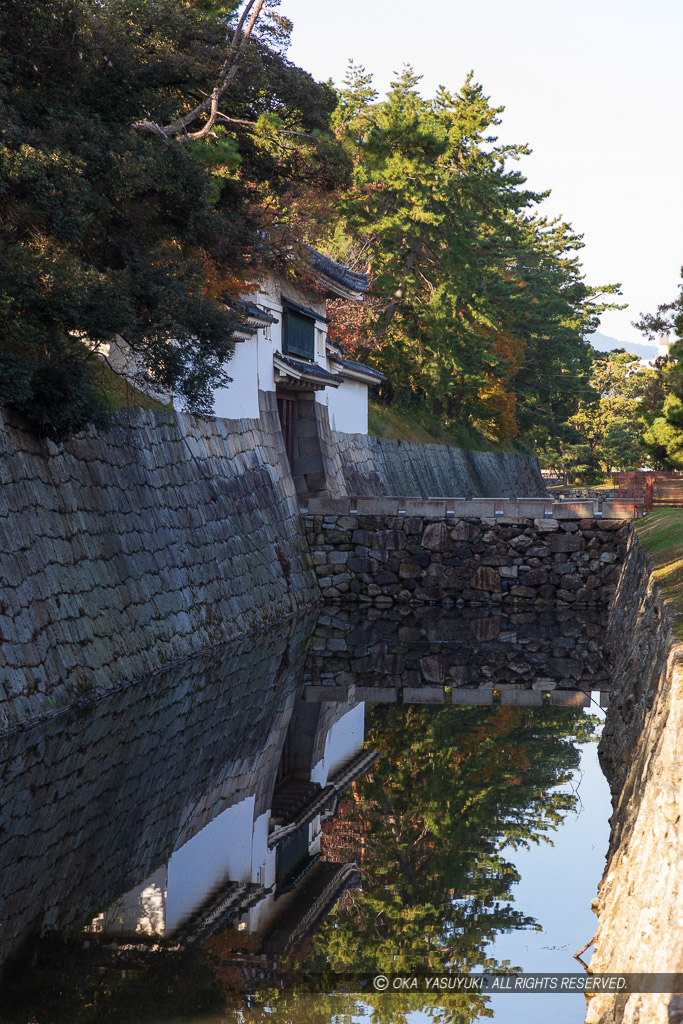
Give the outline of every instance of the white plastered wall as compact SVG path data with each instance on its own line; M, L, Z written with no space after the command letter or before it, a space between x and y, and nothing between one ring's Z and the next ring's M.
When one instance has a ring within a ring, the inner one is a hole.
M347 712L333 724L327 735L322 759L315 765L311 772L311 781L319 784L324 787L327 783L329 775L363 749L364 741L364 714L365 704L361 702Z
M166 934L171 934L197 909L217 887L227 881L250 882L252 873L252 850L255 801L253 795L222 812L171 856L168 866L166 913Z
M338 389L326 388L324 393L327 397L327 402L331 428L340 432L367 434L368 430L368 385L360 381L345 379Z

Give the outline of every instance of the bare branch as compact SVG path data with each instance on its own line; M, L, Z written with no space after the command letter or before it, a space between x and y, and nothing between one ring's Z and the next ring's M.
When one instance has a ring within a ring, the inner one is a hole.
M239 67L239 60L250 37L266 0L248 0L233 35L226 60L220 70L221 81L214 88L212 93L185 115L168 125L163 127L146 119L134 122L133 129L144 133L160 135L167 139L176 138L181 142L199 139L209 134L216 122L219 99L227 90L235 78ZM210 114L205 124L196 132L187 133L187 127L207 110ZM244 29L245 21L249 15L249 19Z

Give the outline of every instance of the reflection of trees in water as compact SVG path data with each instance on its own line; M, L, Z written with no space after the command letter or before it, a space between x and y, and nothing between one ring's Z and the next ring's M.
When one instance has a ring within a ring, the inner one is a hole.
M363 892L348 894L316 937L311 950L313 967L380 971L457 970L497 966L483 951L500 931L539 927L513 906L512 886L519 878L505 851L547 840L576 802L575 795L557 790L579 764L579 752L572 738L586 739L595 726L582 712L568 709L464 708L402 708L377 706L368 719L368 742L384 755L370 775L358 781L327 836L327 853L359 856L364 878Z
M356 858L363 868L363 892L347 892L305 951L299 949L291 969L373 973L462 971L505 968L483 952L500 931L539 926L513 907L512 887L519 876L505 856L506 850L547 841L577 800L573 794L557 791L580 763L576 742L586 742L595 731L596 722L577 709L495 707L483 709L376 706L368 717L367 741L384 755L369 775L358 781L343 802L338 819L325 829L325 853L335 859ZM375 1024L405 1024L409 1013L419 1010L437 1024L462 1024L493 1015L484 994L443 992L316 996L298 993L294 990L258 994L242 1021L281 1024L293 1020L316 1024L350 1020L364 1003Z

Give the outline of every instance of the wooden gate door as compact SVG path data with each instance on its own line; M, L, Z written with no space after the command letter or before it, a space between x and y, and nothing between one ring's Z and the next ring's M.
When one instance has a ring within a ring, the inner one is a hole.
M296 400L277 395L277 406L286 450L291 469L294 459L294 445L296 413Z

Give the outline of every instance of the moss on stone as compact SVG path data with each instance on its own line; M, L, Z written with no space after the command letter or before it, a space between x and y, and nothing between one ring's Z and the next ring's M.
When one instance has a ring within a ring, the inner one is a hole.
M683 509L679 508L658 509L635 523L641 543L654 564L654 577L673 613L673 623L675 636L679 640L683 640Z

